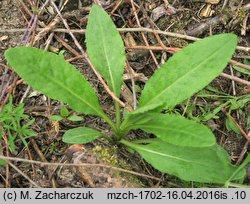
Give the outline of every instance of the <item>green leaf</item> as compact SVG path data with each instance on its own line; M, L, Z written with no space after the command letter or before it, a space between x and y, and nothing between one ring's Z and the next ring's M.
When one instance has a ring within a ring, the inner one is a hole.
M60 109L60 115L64 118L68 116L69 116L69 112L67 108L65 106L61 106Z
M32 125L35 121L35 119L31 119L33 120L30 120L26 123L23 125L22 124L22 128L25 128L23 129L27 128Z
M250 60L244 59L243 62L244 64L249 65L250 65Z
M250 95L245 95L242 99L236 100L237 99L233 100L233 99L230 100L231 104L230 111L239 109L244 107L250 100Z
M23 116L24 112L24 105L25 104L21 103L19 105L18 103L18 107L17 105L13 110L13 114L14 114L16 118L21 118Z
M9 103L4 106L4 111L7 112L11 113L13 109L13 99L11 94L9 98Z
M217 117L217 114L224 108L229 104L230 104L230 101L229 100L224 103L220 105L213 110L206 113L205 115L201 116L201 120L204 121L204 122Z
M64 119L62 116L58 115L52 115L49 119L52 121L60 121Z
M7 163L6 160L4 160L0 159L0 166L6 166Z
M64 60L61 56L42 50L36 48L26 47L17 47L8 49L5 53L5 57L12 68L32 87L38 91L46 95L51 98L61 101L68 104L73 109L78 112L86 114L91 114L101 116L104 114L100 106L96 95L93 89L85 78L78 72L74 66Z
M38 134L36 132L30 129L24 129L23 131L23 135L26 136L35 136Z
M237 66L233 66L233 68L237 71L247 75L250 76L250 71L243 68Z
M141 87L139 85L135 84L135 92L137 93L141 93L142 91Z
M17 136L13 136L9 131L8 134L8 140L10 151L13 153L14 152L16 147L14 142L16 137Z
M250 124L250 114L247 118L247 125L249 128Z
M232 120L229 116L227 116L226 123L226 127L230 132L231 130L237 134L240 134L241 133L240 130Z
M122 39L114 24L109 16L100 6L94 5L91 9L88 21L86 32L86 38L87 52L91 61L95 67L102 75L106 79L111 90L119 97L120 95L121 86L123 81L123 76L125 61L125 51Z
M172 107L186 99L209 84L213 79L219 75L226 66L228 61L231 59L237 45L237 36L232 34L221 34L208 37L189 45L182 50L178 52L156 71L146 84L142 93L139 103L139 108L134 113L144 112L155 108L163 104L167 104L167 107Z
M161 109L163 109L165 105L162 105L155 109L153 109L145 113L134 114L134 112L127 112L124 118L124 120L121 125L120 128L122 131L126 131L130 130L133 126L135 124L139 121L141 123L145 123L152 119L153 115L150 115L151 113L155 113L160 112Z
M71 129L65 132L65 133L63 136L63 142L71 144L85 144L93 141L102 136L104 134L96 130L90 128L84 127L79 127L77 128Z
M181 116L175 115L171 115L155 113L149 114L142 114L143 120L138 120L135 122L133 122L129 128L132 129L141 129L146 132L153 134L165 142L179 146L188 147L203 147L210 146L214 145L216 141L214 136L211 130L207 127L203 125L187 119Z
M71 115L73 116L69 116L67 119L74 122L80 121L84 121L84 118L81 117L76 115Z
M205 88L210 91L218 94L219 95L226 96L230 97L230 95L226 93L225 93L222 91L220 91L213 87L209 85Z
M211 183L219 183L223 184L230 178L233 173L237 168L231 165L229 158L226 152L221 148L217 145L211 146L213 147L201 148L185 147L185 148L169 144L159 139L153 139L149 140L145 140L150 144L145 145L128 142L124 140L121 142L125 145L135 150L149 163L154 167L162 172L177 176L182 179L187 181L191 181ZM245 176L245 171L241 170L233 179L239 179Z
M243 162L235 171L228 180L227 182L229 182L235 179L236 178L237 178L238 173L243 170L243 168L249 164L250 162L250 154L248 154L246 158L245 158Z
M4 133L3 132L1 128L0 129L0 141L2 138Z
M19 135L19 136L21 140L25 146L26 148L28 145L28 144L25 139L22 135Z

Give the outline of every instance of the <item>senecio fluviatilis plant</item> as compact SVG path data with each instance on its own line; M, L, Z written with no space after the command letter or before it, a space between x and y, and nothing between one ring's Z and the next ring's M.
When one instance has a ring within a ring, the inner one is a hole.
M114 101L116 112L116 122L112 121L104 112L99 103L96 93L87 80L78 72L76 68L66 61L59 55L31 47L22 47L10 48L5 52L5 56L10 66L33 88L49 97L63 102L67 104L78 113L95 115L105 120L111 127L113 131L113 139L117 144L122 145L137 152L149 163L155 168L162 172L174 175L184 180L189 181L224 184L228 182L242 180L245 174L245 169L231 165L227 152L216 144L216 140L209 128L178 115L161 113L162 109L173 107L203 88L222 72L235 51L237 43L237 36L232 34L222 34L209 37L191 44L173 56L155 72L146 84L142 92L137 109L121 117L121 108L118 103ZM86 42L88 56L96 69L108 83L109 87L119 99L122 84L125 61L125 48L120 35L108 14L100 6L94 5L90 12L86 32ZM101 137L108 138L104 133L87 127L79 127L67 131L63 136L63 141L72 144L86 144ZM155 136L155 138L131 141L125 139L130 130L140 129Z

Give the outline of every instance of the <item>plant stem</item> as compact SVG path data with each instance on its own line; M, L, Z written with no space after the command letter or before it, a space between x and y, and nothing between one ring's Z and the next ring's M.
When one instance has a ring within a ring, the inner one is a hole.
M111 137L108 137L108 136L104 134L102 137L103 138L110 142L112 145L113 141L109 138Z
M102 116L102 118L109 124L114 132L117 132L117 129L113 121L104 113L100 115Z
M225 187L232 186L233 188L233 185L239 185L241 184L236 184L229 182L234 179L234 178L246 165L250 163L250 155L247 155L247 156L243 162L236 170L226 182L225 185Z
M242 188L249 188L249 186L241 184L233 183L229 182L223 187L230 188L228 187Z
M119 102L114 101L115 103L116 118L116 126L115 139L119 141L120 140L120 136L119 131L120 133L121 118L120 111L120 107L118 103Z
M120 142L122 144L127 146L131 148L133 147L133 143L130 142L126 140L122 139L118 142Z
M120 113L120 107L118 103L118 102L115 101L116 116L116 124L117 128L120 128L121 120L121 119L120 116L121 118Z

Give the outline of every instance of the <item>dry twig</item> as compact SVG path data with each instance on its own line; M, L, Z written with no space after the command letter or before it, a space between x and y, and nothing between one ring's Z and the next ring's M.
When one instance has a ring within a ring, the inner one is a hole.
M110 168L110 169L122 172L127 173L138 176L147 178L159 181L162 181L162 179L152 176L136 172L127 170L120 168L107 165L99 164L90 164L86 163L78 164L60 163L55 163L43 162L31 160L23 159L19 158L9 157L1 156L0 154L0 159L6 160L15 161L23 162L36 164L42 166L65 166L78 167L82 166L96 167Z
M222 110L229 118L230 116L230 118L233 122L239 129L241 133L250 144L250 138L247 134L238 123L231 115L224 110Z
M200 38L194 37L177 33L159 30L142 27L138 28L118 28L117 30L122 33L125 32L143 32L156 33L171 37L178 38L191 41L196 41L202 39ZM50 31L55 32L72 33L85 34L86 30L84 29L69 29L57 28ZM27 29L2 29L1 31L0 29L0 33L12 33L19 32L23 32ZM250 51L250 47L237 46L237 50L248 52ZM43 29L39 28L37 30L39 31Z
M132 9L135 17L136 19L137 24L139 27L140 28L141 28L141 24L138 17L134 4L134 1L133 0L129 1L131 2ZM151 49L150 52L150 53L153 59L155 64L157 67L158 69L159 67L159 65L155 57L153 52L152 51ZM149 47L149 44L146 37L144 33L141 33L143 39L147 47L148 45Z
M20 174L25 178L34 186L38 188L42 188L40 186L33 181L25 174L17 167L11 163L9 162L8 164Z

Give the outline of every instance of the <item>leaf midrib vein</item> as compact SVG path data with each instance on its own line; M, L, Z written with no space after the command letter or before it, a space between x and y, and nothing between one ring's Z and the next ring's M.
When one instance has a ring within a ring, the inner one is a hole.
M117 94L115 88L114 78L113 77L111 67L109 60L108 54L106 49L104 37L102 37L103 36L105 36L103 28L100 24L99 17L97 17L98 25L100 25L101 31L101 36L103 48L104 52L108 67L108 71L110 78L112 86L112 88L115 93L116 94Z
M195 161L185 159L178 157L173 156L168 154L165 154L151 150L149 150L149 149L138 146L135 148L138 148L142 150L143 151L151 153L165 157L167 157L181 161L183 161L189 163L195 163L202 166L206 167L210 167L211 166L207 166L206 163L203 163Z
M72 138L78 138L83 136L84 138L87 134L87 136L98 136L102 134L100 133L87 133L83 134L78 134L73 136Z

